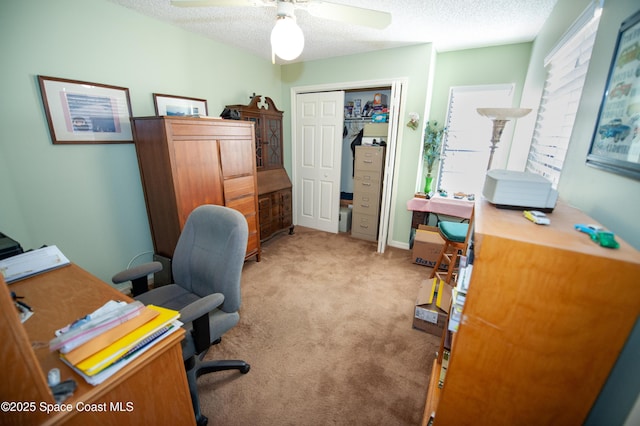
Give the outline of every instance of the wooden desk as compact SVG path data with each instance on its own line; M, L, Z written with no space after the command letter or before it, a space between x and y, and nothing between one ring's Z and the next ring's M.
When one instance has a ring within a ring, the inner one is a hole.
M184 329L164 339L100 385L92 386L59 359L58 353L49 351L48 344L55 330L95 310L109 300L132 300L77 266L72 264L7 286L0 274L0 284L3 288L0 292L0 338L3 342L0 351L4 379L0 385L0 401L35 402L26 412L1 412L1 424L47 424L84 425L93 424L121 426L147 424L161 425L196 424L184 368L180 343L184 336ZM63 407L71 407L71 411L47 414L45 408L55 402L46 382L47 372L53 367L61 369L61 380L74 379L78 385L75 393L63 403ZM24 297L24 301L32 307L34 313L22 326L11 302L8 290ZM83 411L91 409L102 411Z

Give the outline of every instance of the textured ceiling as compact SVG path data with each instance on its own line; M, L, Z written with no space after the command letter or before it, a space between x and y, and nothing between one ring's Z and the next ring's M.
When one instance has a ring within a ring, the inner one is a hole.
M293 62L314 60L429 42L433 43L439 52L524 42L533 40L558 0L335 0L331 2L390 12L392 16L392 22L390 26L382 30L337 22L312 16L302 8L295 10L297 21L305 36L305 46L303 54ZM170 0L108 0L144 14L175 25L229 45L244 49L266 59L271 59L270 33L275 21L276 7L197 7L187 8L170 6Z

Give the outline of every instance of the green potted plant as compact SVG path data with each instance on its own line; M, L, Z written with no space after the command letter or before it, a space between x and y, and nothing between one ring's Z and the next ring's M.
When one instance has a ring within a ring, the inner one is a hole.
M432 192L431 187L433 178L432 174L432 170L435 163L440 157L442 146L442 139L447 130L446 128L439 126L437 121L427 121L425 131L423 145L423 155L427 170L427 175L425 181L425 185L424 190L425 194L429 194Z

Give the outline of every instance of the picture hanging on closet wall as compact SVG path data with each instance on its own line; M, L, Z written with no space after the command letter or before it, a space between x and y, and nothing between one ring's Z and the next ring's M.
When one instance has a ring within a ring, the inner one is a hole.
M52 77L38 76L39 85L53 144L88 144L129 143L133 142L130 120L131 116L131 108L128 88Z

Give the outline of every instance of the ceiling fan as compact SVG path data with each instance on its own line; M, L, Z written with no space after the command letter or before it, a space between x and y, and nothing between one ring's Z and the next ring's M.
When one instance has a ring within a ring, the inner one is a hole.
M245 6L260 7L277 7L276 24L271 34L272 56L276 55L285 60L293 60L301 54L304 46L304 35L295 20L294 9L303 9L313 16L340 22L370 27L377 29L383 29L391 23L391 14L387 12L318 0L171 0L172 5L178 7L241 7Z

